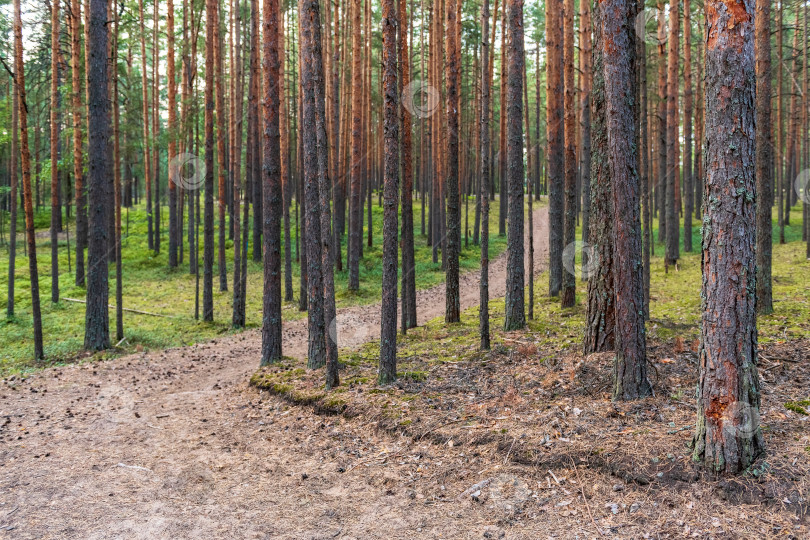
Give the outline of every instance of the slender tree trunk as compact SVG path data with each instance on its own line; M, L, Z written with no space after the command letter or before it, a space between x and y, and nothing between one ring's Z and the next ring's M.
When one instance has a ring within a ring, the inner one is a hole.
M59 198L59 115L58 111L59 107L59 25L60 1L53 1L51 5L51 64L50 129L51 186L51 208L50 231L51 255L51 300L54 304L59 301L58 233L61 227L60 221L61 209Z
M525 68L524 41L523 0L508 0L509 37L508 60L509 60L507 102L508 146L507 150L509 206L507 242L508 256L506 288L504 329L508 331L521 329L526 325L524 301L524 206L523 187L524 171L523 160L522 97L523 73Z
M363 85L362 66L361 17L361 5L355 1L352 5L352 61L351 152L351 191L349 209L349 240L347 244L347 261L349 269L349 282L348 287L350 291L359 291L359 251L362 240L362 223L361 208L362 204L361 189L362 181L361 177L362 145L362 109L363 105L362 92Z
M645 320L649 320L650 292L650 264L653 238L651 229L652 223L650 157L647 82L647 45L645 39L637 39L639 86L638 92L640 107L638 118L640 125L640 138L639 143L640 151L639 162L641 166L640 176L641 182L642 224L644 296L644 308Z
M294 298L293 288L290 210L292 195L292 190L289 142L288 113L286 98L286 78L285 71L286 57L285 28L283 15L280 19L279 40L279 58L280 62L279 85L279 109L281 179L283 188L283 203L285 266L285 302L292 302ZM337 252L340 252L339 244L337 244Z
M756 189L757 198L756 257L757 311L762 314L769 314L773 312L772 284L772 218L773 196L773 144L771 114L772 101L771 60L770 2L759 2L756 6L755 28L756 68Z
M499 195L500 199L499 212L499 236L506 236L506 224L508 212L507 145L507 132L508 100L507 96L509 63L507 58L509 29L507 25L507 0L503 0L502 9L501 63L501 78L500 83L501 87L499 107L500 134L499 151Z
M30 152L28 138L28 109L26 99L25 78L23 58L22 27L20 0L14 0L14 21L15 71L18 111L19 116L21 165L23 188L23 199L25 217L27 245L34 334L34 358L38 361L44 359L42 328L37 261L36 242L34 226L34 214L31 184L31 175ZM18 203L15 199L14 206Z
M749 0L731 10L717 0L710 0L707 6L706 111L706 161L708 165L704 195L706 202L703 243L702 317L698 395L698 416L693 458L715 472L738 473L748 468L765 449L759 422L760 397L757 357L755 249L756 191L754 174L755 128L754 2Z
M562 6L560 0L546 0L546 39L548 52L547 67L547 137L549 212L549 295L553 297L558 296L562 287L563 273L562 257L563 245L563 177L564 173L563 146L563 93L562 70L563 61L562 46Z
M77 286L84 286L85 280L84 249L86 245L87 233L87 214L86 216L83 170L83 150L81 124L81 99L80 94L81 88L80 65L81 43L80 31L81 19L81 2L77 0L71 0L71 66L73 133L74 185L76 213L76 276L75 282Z
M88 17L89 21L87 49L89 70L87 74L88 96L88 194L89 216L87 294L84 348L90 350L101 350L109 348L108 282L107 253L109 246L108 233L108 200L109 169L107 146L110 134L109 82L107 6L106 0L90 0Z
M691 54L692 43L691 32L691 22L690 1L684 0L684 68L683 72L684 80L684 146L683 169L683 184L685 193L684 202L684 251L692 253L692 219L694 203L693 173L692 166L693 160L692 143L693 100Z
M593 55L591 37L591 9L590 2L581 2L581 30L582 68L581 83L580 130L581 135L580 164L580 172L582 188L582 234L583 244L586 245L589 241L591 199L590 194L591 159L591 80L593 76L591 65ZM590 253L583 247L582 261L584 270L593 262L588 259ZM588 280L588 271L583 271L582 280Z
M667 176L667 101L668 97L667 78L667 26L663 0L658 0L658 126L657 137L658 151L656 197L656 209L659 218L658 243L664 243L667 238L666 234L667 214L666 210Z
M220 14L221 9L220 0L216 0L217 4L215 12L213 41L214 49L214 63L216 120L217 124L216 133L216 158L218 176L217 189L218 223L218 257L219 291L227 291L228 285L225 239L226 235L226 206L227 202L226 181L228 175L225 148L225 141L227 136L226 117L224 102L223 81L224 77L223 72L223 41Z
M633 24L636 15L635 4L627 0L603 0L600 4L602 32L602 50L604 62L609 172L613 181L614 229L613 271L616 303L615 316L616 358L614 364L614 399L630 400L648 396L653 392L647 377L647 366L643 302L643 277L640 271L642 257L639 190L634 143L635 134L634 85L635 52Z
M160 53L159 42L159 1L154 1L153 21L152 74L153 87L152 100L153 111L152 115L153 127L152 131L153 149L152 155L153 165L152 164L154 195L154 249L156 253L160 253L161 237L161 207L160 184L160 147L159 143L160 123L160 109L159 88L160 84L159 69L159 57Z
M217 9L217 0L206 0L206 43L205 60L206 64L205 75L205 128L205 168L204 228L203 235L204 250L203 259L203 321L213 321L213 287L214 225L213 205L214 175L214 80L215 76L214 43L216 39Z
M167 0L167 50L168 108L168 160L170 167L168 187L169 195L169 245L168 262L170 269L178 266L178 240L180 236L178 229L178 192L175 179L171 178L171 166L177 154L177 138L178 134L176 97L177 91L175 73L175 59L174 50L175 46L174 29L174 5L173 0Z
M415 278L414 232L412 197L413 187L412 134L412 123L411 112L405 107L400 106L402 133L402 169L403 173L402 194L402 306L403 313L402 322L403 333L417 325ZM410 56L408 38L409 26L406 0L399 0L400 58L400 68L401 78L399 82L400 89L407 87L410 83Z
M10 214L9 247L8 285L7 308L7 318L11 319L15 312L15 276L17 233L17 222L19 202L18 169L19 141L19 104L18 89L16 84L12 84L12 127L9 170L9 177L10 188L9 195L10 199L9 210ZM16 59L16 48L15 50L15 61ZM77 222L79 218L77 213Z
M488 309L489 292L488 288L489 280L489 187L490 163L489 159L490 153L489 125L490 117L490 92L491 82L489 33L488 28L490 15L489 10L489 0L483 0L481 16L482 23L481 76L482 83L480 117L480 158L481 162L479 199L481 206L481 214L482 224L480 242L481 262L479 324L481 341L480 346L482 350L490 350L490 345L489 307Z
M116 303L116 341L120 342L124 338L123 315L123 263L121 255L121 179L120 156L120 115L118 95L118 76L117 72L118 60L118 35L119 11L113 6L114 25L112 51L112 75L113 131L114 151L113 155L114 163L113 167L115 222L114 241L115 245ZM173 18L172 0L168 0L169 17Z
M785 187L784 158L783 102L784 98L783 75L783 63L784 59L783 48L783 22L784 0L780 0L778 12L776 37L777 45L777 71L776 79L777 87L776 108L777 112L776 129L776 158L777 190L778 195L777 200L778 213L779 241L781 245L786 244L784 226L784 207L783 203Z
M666 218L666 243L665 266L675 265L679 257L679 235L680 231L677 195L677 186L680 180L678 156L679 148L679 117L678 106L679 80L678 72L679 54L679 17L678 2L673 2L670 11L670 19L668 47L668 69L667 82L668 86L667 105L667 149L665 206Z
M146 37L144 10L144 0L139 0L140 43L141 47L142 89L143 142L142 140L143 154L143 170L147 211L147 236L148 248L153 251L154 247L153 218L152 211L152 195L150 147L149 142L150 138L149 133L150 129L149 118L148 82L147 71L148 73L145 41Z
M242 120L244 112L243 102L244 98L244 88L242 60L242 48L241 33L242 21L240 0L231 0L231 19L234 30L234 44L235 80L232 86L233 92L231 96L232 104L232 138L231 161L233 205L232 219L234 231L234 267L232 323L234 327L245 327L245 304L246 300L242 295L242 246L241 209L242 205L241 192L243 188L242 179L242 147L243 137Z
M447 79L447 124L448 129L447 150L447 225L446 288L446 299L445 322L450 323L460 322L459 271L459 257L461 245L459 194L459 134L460 124L459 120L460 58L460 45L457 41L457 25L461 23L457 19L457 0L447 0L446 15L446 25L447 63L445 71ZM521 71L518 75L523 76Z
M563 230L563 245L573 247L576 240L577 202L576 124L575 97L576 89L574 79L574 0L565 0L563 20L564 44L564 158L565 165L564 172L564 207ZM566 308L574 307L575 302L576 280L574 273L567 269L563 273L561 295L561 307Z

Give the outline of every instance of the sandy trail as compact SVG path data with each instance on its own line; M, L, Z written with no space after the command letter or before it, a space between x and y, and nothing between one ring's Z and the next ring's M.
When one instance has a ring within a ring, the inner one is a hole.
M261 345L260 331L250 331L194 346L137 354L109 361L46 369L28 377L5 380L0 386L0 538L371 538L458 537L479 536L489 518L475 507L448 517L447 508L426 504L427 483L389 478L388 469L350 468L366 456L407 443L404 439L380 438L365 426L339 418L325 418L285 406L281 401L247 388L247 377L257 368ZM380 336L379 306L364 306L340 311L340 346L353 347ZM419 324L444 314L444 284L417 294ZM284 355L303 356L306 350L306 320L284 326ZM547 208L538 208L534 214L536 271L541 271L547 256ZM490 264L490 297L504 296L507 258L504 254ZM463 310L478 303L478 271L461 277L461 301Z

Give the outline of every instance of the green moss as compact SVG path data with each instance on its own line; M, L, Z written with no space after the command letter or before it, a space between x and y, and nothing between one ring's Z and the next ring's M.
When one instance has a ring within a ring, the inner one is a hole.
M805 400L787 402L783 405L787 409L802 415L808 415L807 408L810 407L810 400L805 399Z

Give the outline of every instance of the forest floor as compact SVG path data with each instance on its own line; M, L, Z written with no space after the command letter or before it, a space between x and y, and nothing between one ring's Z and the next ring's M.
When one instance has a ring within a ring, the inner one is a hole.
M122 251L123 271L124 341L115 348L96 354L102 359L143 351L152 351L193 344L242 332L232 327L232 292L219 290L218 280L213 290L214 322L195 320L196 278L188 270L189 256L187 245L183 264L173 270L168 267L168 227L163 223L161 249L158 254L148 248L146 210L140 206L126 211ZM62 232L59 237L60 303L51 303L51 249L48 230L50 211L45 209L35 214L38 240L37 247L45 355L45 364L33 360L33 329L27 259L24 255L22 232L18 233L16 272L15 317L0 321L0 376L19 375L46 367L86 360L89 353L83 350L86 289L75 285L75 255L68 247L67 234ZM368 209L364 210L364 256L359 265L360 290L348 291L348 269L335 273L337 308L378 304L381 297L383 207L375 201L372 207L372 246L368 246ZM428 289L444 282L445 273L440 263L432 263L432 248L421 233L420 201L414 201L416 290ZM257 329L261 326L262 291L262 265L252 259L253 242L250 236L246 308L246 329ZM282 305L284 321L306 318L297 303L300 280L300 266L295 260L298 233L293 223L291 227L292 277L295 300ZM497 202L491 205L490 226L490 254L493 259L506 249L506 237L499 235L499 206ZM468 246L463 237L460 258L461 271L472 271L480 266L480 251L470 238ZM475 218L475 201L468 199L463 207L466 215L470 208L468 237L472 236ZM0 292L7 289L8 259L0 257ZM226 239L226 256L229 271L233 270L233 242ZM114 286L114 269L110 276L111 291ZM342 245L344 263L346 238L344 234ZM3 237L0 233L0 250L4 250ZM164 222L169 212L164 208L162 214ZM218 266L214 264L214 275L218 277ZM0 232L4 228L0 217ZM17 230L24 230L21 222Z
M708 477L692 464L688 444L694 424L694 389L697 375L693 319L699 297L698 255L684 256L679 271L664 275L657 263L649 352L656 397L633 403L610 402L610 354L583 356L579 353L584 306L562 311L555 299L536 297L536 316L524 332L502 332L505 256L491 262L493 351L480 354L477 344L477 272L462 278L462 322L445 326L443 285L418 295L419 327L399 339L399 383L383 389L375 386L380 311L373 306L340 310L342 387L326 396L321 390L324 370L302 370L306 333L304 320L285 325L285 354L294 358L257 372L261 338L255 329L199 345L47 369L3 380L0 392L0 538L281 538L285 539L540 538L806 538L810 463L810 433L807 429L810 343L810 320L790 315L764 317L760 372L763 384L762 420L768 453L740 478ZM774 276L782 285L775 293L780 313L806 312L810 292L801 244L776 247ZM535 213L538 271L547 257L546 208ZM545 290L547 274L540 274L535 291Z

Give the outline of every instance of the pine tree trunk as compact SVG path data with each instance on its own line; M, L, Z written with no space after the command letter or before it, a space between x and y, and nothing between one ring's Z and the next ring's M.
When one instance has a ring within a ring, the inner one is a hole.
M563 18L564 70L564 186L563 246L574 246L576 239L577 203L576 123L575 99L576 90L574 76L575 47L574 42L574 0L565 0ZM575 303L576 281L575 274L569 269L564 269L562 278L561 305L564 309L573 307Z
M204 125L205 135L205 183L203 241L204 245L203 264L203 321L213 321L213 270L214 248L214 211L213 207L214 173L214 121L213 117L214 107L214 43L216 34L215 29L217 22L217 0L206 0L205 94L204 98L205 112Z
M217 185L218 225L218 256L219 288L220 292L227 291L228 284L225 241L226 235L226 212L227 196L226 192L227 164L225 149L225 141L227 136L226 117L223 88L223 42L221 27L220 13L221 9L220 0L216 0L217 4L214 31L214 63L216 120L217 124L216 135L216 147L218 179Z
M509 206L507 242L508 258L506 288L504 329L509 331L523 328L526 323L524 302L524 206L523 187L524 171L523 160L522 97L523 73L525 68L524 41L523 0L508 0L508 16L509 26L507 112L508 136L507 154Z
M613 399L629 400L648 396L653 392L646 373L647 366L643 302L643 274L639 272L642 257L639 190L634 143L636 117L634 107L635 51L634 36L635 4L627 0L604 0L600 3L602 32L602 50L604 62L609 174L613 180L612 191L614 208L613 225L614 234L613 269L616 305L614 381Z
M109 208L108 199L109 167L107 145L110 135L110 113L108 89L109 83L107 7L107 0L90 0L88 18L89 24L86 48L89 68L87 75L88 97L88 199L89 218L87 292L84 348L88 350L101 350L109 348L108 281L107 254L109 245L108 232L109 221L108 212Z
M402 133L402 169L403 173L402 194L402 306L403 313L402 324L403 333L409 329L417 326L415 278L414 231L412 198L413 186L413 178L411 112L405 107L400 106ZM410 56L408 38L409 26L406 0L399 0L400 56L400 70L401 76L399 84L400 88L406 88L410 83Z
M703 231L703 256L702 317L698 398L698 416L693 458L715 472L738 473L748 468L765 449L759 422L760 397L757 357L755 250L756 190L754 174L755 131L754 2L749 0L729 11L721 2L711 0L707 6L706 111L706 162L708 166L704 190L706 204Z
M236 328L245 326L245 299L242 295L242 256L241 252L243 243L241 221L242 208L241 193L243 188L242 181L242 153L243 131L242 119L244 112L243 102L244 98L244 85L243 76L241 31L242 23L242 12L239 0L231 0L231 20L234 31L234 48L233 57L235 72L235 80L232 86L233 91L231 96L232 126L231 138L232 142L231 159L233 210L232 218L234 233L234 270L232 324Z
M445 323L459 323L460 317L459 269L459 257L461 246L459 192L459 137L460 123L459 119L460 59L460 44L457 40L458 36L457 0L447 0L446 15L446 25L447 62L445 71L447 82L447 182L447 252L446 260L446 300ZM521 71L518 75L523 76Z
M51 3L51 64L50 129L51 188L51 208L50 231L51 255L51 301L56 304L59 300L58 232L61 228L60 220L61 212L59 197L59 155L58 151L59 131L58 111L59 107L59 24L60 2L56 1Z
M9 165L9 211L10 215L9 244L7 314L7 318L11 319L15 312L15 277L17 233L17 222L19 202L18 169L17 158L19 154L19 102L17 84L12 84L12 128ZM77 222L79 218L77 213Z
M83 150L81 124L81 101L80 92L81 88L80 65L81 43L80 39L81 11L81 2L77 0L71 0L71 72L72 96L71 100L73 120L73 149L74 171L74 184L76 215L76 277L75 282L77 286L84 286L85 280L84 249L86 245L87 231L87 218L85 204L86 200L83 173ZM12 221L16 227L16 222Z
M362 110L363 104L362 91L363 85L362 64L361 18L361 7L359 2L352 2L352 95L351 118L351 157L350 161L351 189L349 208L349 240L347 244L347 261L349 269L349 279L348 290L353 291L359 291L359 264L362 229L361 165L362 157Z
M588 293L584 350L585 354L614 350L615 323L615 297L613 267L613 231L614 207L609 165L607 122L607 109L605 89L604 62L602 43L602 9L598 4L594 14L594 32L595 38L593 60L594 79L593 84L592 124L591 128L592 142L590 193L591 200L589 226L589 241L594 247L592 254L596 260L588 284Z
M757 198L756 257L757 311L761 314L769 314L773 312L772 282L772 218L773 196L773 146L771 112L772 104L771 61L770 2L761 2L756 5L755 31L756 35L755 43L756 53L756 119L756 188Z
M489 22L489 0L483 0L481 16L482 23L481 76L480 141L480 157L481 163L479 201L480 199L482 225L480 238L481 268L479 310L480 346L482 350L490 350L490 333L488 301L489 297L489 209L490 145L489 135L491 72L490 65Z
M116 300L116 341L120 342L124 337L123 320L123 263L121 255L121 192L122 194L120 159L120 115L118 95L118 76L117 72L118 60L118 35L119 13L117 9L112 8L114 20L112 55L112 75L113 131L114 151L113 155L114 163L113 167L115 228L114 232L116 288L115 294ZM169 13L171 18L173 12L171 0L169 0Z
M147 211L147 235L148 249L154 250L154 240L152 206L151 159L150 160L149 133L150 129L149 118L148 82L147 71L148 73L145 41L146 37L144 10L144 0L139 0L140 43L141 47L142 89L143 142L142 140L143 154L143 169L145 192Z
M262 366L282 359L282 330L281 251L282 188L279 122L280 105L279 96L280 65L281 61L279 54L279 0L264 0L263 5L263 92L263 163L261 180L263 184L262 193L264 198L262 207L268 218L263 220L264 261L263 265L264 277L262 336ZM302 70L306 68L307 62L303 62Z
M684 81L684 146L683 167L684 205L684 252L692 252L692 220L694 201L692 158L693 160L692 144L693 98L691 66L691 50L692 46L690 1L684 0L684 67L683 71Z
M563 63L562 34L562 2L558 0L547 0L546 5L546 37L548 53L547 66L547 138L549 210L549 296L554 297L559 295L562 287L563 273L562 257L563 245L563 179L564 175L563 120L563 91L562 68Z
M678 74L679 52L679 14L677 2L673 2L670 11L669 36L668 42L667 107L667 146L665 203L666 223L666 243L665 268L676 264L679 257L679 214L677 206L677 185L680 181L678 156L679 146L679 116L678 107L679 79Z
M666 240L666 234L667 214L666 210L667 162L667 99L668 94L667 79L667 43L668 39L664 5L663 0L658 0L658 32L657 36L658 42L658 119L657 142L658 150L656 196L656 209L659 219L658 242L663 244Z
M317 369L323 367L326 362L326 341L325 332L322 265L321 213L317 132L312 129L316 124L317 118L314 87L316 83L313 65L313 48L311 30L309 24L301 23L300 31L301 45L301 76L300 81L302 93L302 126L311 126L302 130L303 177L305 196L305 225L306 229L305 240L307 272L308 320L308 369ZM298 5L301 22L310 17L307 11L309 0Z
M279 56L280 62L279 85L279 100L280 154L281 175L283 194L283 203L285 266L285 302L292 302L294 298L293 286L290 209L292 197L292 179L290 162L289 135L286 100L286 76L284 67L286 63L286 52L285 23L283 15L280 19L279 38ZM338 243L337 253L341 252Z
M167 51L168 107L168 161L171 165L177 154L177 136L179 132L177 122L175 63L174 50L175 46L174 31L174 7L173 0L167 0ZM178 240L180 236L178 230L178 217L177 186L175 180L171 176L170 169L168 186L169 196L169 245L168 262L170 269L178 266Z
M383 263L382 290L379 384L390 384L396 380L397 289L397 262L399 167L399 152L397 74L397 48L396 43L397 25L397 10L395 0L382 0L382 30L383 38L382 59L384 98L384 146L385 150L384 169ZM456 12L452 9L448 9L448 14Z

